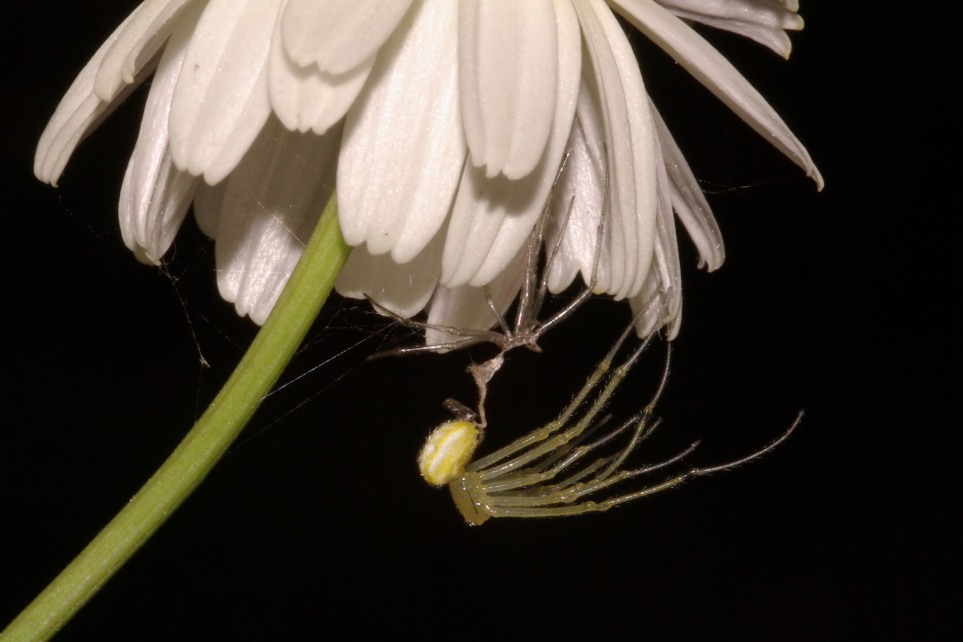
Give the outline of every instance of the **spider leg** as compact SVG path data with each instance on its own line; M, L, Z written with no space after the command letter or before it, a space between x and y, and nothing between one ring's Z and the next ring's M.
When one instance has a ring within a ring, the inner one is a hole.
M585 301L594 293L598 282L598 274L604 237L606 215L608 210L609 175L606 167L603 191L603 206L596 232L596 242L591 276L589 281L577 297L549 319L542 323L539 329L539 336L570 316ZM544 298L547 288L549 268L561 244L562 235L560 233L547 263L540 288L541 297ZM563 224L563 230L568 221L574 200L571 200Z
M538 272L538 263L554 196L568 161L571 151L567 150L560 164L542 210L531 233L527 251L525 278L522 285L515 317L515 325L514 334L525 338L524 344L534 344L541 333L534 330L538 325L537 317L544 301L544 294L539 294L535 284L539 281Z
M601 391L585 413L572 427L558 433L584 399L609 370L611 362L610 355L614 358L614 353L610 352L596 370L573 402L578 401L578 404L569 406L560 418L510 444L506 449L513 449L511 454L531 444L532 448L509 460L488 468L473 464L469 469L478 471L481 478L487 480L525 465L578 437L591 424L641 355L650 345L655 335L651 335L638 346L625 361L610 374ZM621 337L614 347L619 347L623 339ZM631 325L626 331L633 330Z
M543 505L515 506L504 506L502 498L490 498L485 504L491 516L504 517L553 517L605 511L613 507L673 488L693 478L730 470L759 458L774 450L790 436L801 422L805 412L800 411L788 429L774 440L759 450L737 460L711 467L695 467L658 484L640 489L599 502L591 501L575 503L574 499L588 493L584 492L566 500L574 503L565 506L545 506L543 497ZM684 458L699 444L697 442L671 460L635 471L624 471L613 477L626 478L649 472ZM596 492L604 487L600 484L589 492Z
M595 389L609 372L615 357L634 328L634 320L626 328L612 347L599 363L582 388L556 419L542 427L519 438L502 448L472 463L467 469L480 472L530 446L546 440L565 426L585 400ZM604 390L600 396L601 404L597 401L593 404L594 412L590 414L591 419L599 412L613 389L610 378L607 395ZM649 346L653 338L650 336L636 349L630 359L634 363L643 350ZM510 467L516 468L547 452L546 450L537 455L527 458L523 461ZM587 427L589 422L581 426L579 433Z
M550 486L545 494L553 492L558 488L572 484L592 474L600 468L606 467L595 479L604 480L618 470L631 453L661 424L660 420L651 421L652 414L668 380L672 346L667 346L666 364L657 391L644 409L604 436L586 445L579 444L598 428L597 424L589 427L584 433L573 438L566 444L566 433L556 436L544 445L547 457L532 468L491 477L486 476L486 471L479 471L488 492L493 492L525 487L552 480L561 472L594 450L612 441L629 427L634 425L635 429L627 444L614 455L597 460L557 484ZM578 430L577 425L569 430Z
M486 304L496 320L498 325L506 339L506 343L510 343L513 333L511 329L508 326L503 314L498 309L490 292L490 288L486 285L483 289Z
M590 453L614 440L636 421L634 417L589 444L582 444L599 426L600 422L586 430L582 435L569 443L551 452L549 456L530 468L511 473L486 482L485 487L486 491L493 492L522 488L554 479L557 475ZM589 464L570 477L567 481L574 481L589 475L599 468L606 465L616 457L614 455L601 458Z
M651 430L645 430L651 418L657 404L662 395L667 384L670 372L671 356L671 343L667 343L665 364L658 388L650 401L637 416L636 428L629 442L619 455L600 476L603 479L619 469L632 451L652 432L659 422L657 420Z
M544 267L538 288L536 292L536 300L535 305L539 310L543 304L548 290L548 277L552 266L557 257L561 247L564 234L560 233L553 244L551 251L547 253ZM561 231L567 229L574 204L574 194L569 200L565 213L559 225Z
M634 418L620 428L636 423L636 429L633 433L633 440L618 454L598 459L555 484L525 489L521 485L499 480L494 482L484 482L482 489L492 497L491 504L519 506L523 505L538 506L572 502L582 496L593 493L635 476L656 470L674 463L685 457L694 450L694 445L666 461L640 469L619 471L613 476L610 472L611 464L622 459L630 452L662 422L658 421L647 424ZM533 483L545 481L555 476L565 466L556 466L540 475L534 474L525 476L531 478L542 477ZM522 488L522 490L506 493L516 488ZM517 475L509 475L510 478L521 477ZM590 477L589 481L581 481ZM602 472L595 474L602 468Z
M654 471L678 462L693 452L697 446L697 441L681 452L662 462L635 470L624 470L615 475L604 478L597 476L586 482L571 483L567 480L557 485L546 487L535 493L528 493L524 491L509 493L498 493L489 491L488 505L496 510L494 515L498 516L497 507L508 507L552 508L554 504L575 505L577 500L587 495L596 493L636 476ZM486 484L485 491L489 490Z
M407 327L420 330L430 329L461 337L463 339L429 346L423 345L406 347L380 352L368 357L368 361L389 356L404 355L429 352L436 353L442 353L451 350L464 348L483 343L492 343L500 347L504 344L505 337L499 332L433 324L406 318L382 306L372 299L366 296L370 304L377 310L394 321Z

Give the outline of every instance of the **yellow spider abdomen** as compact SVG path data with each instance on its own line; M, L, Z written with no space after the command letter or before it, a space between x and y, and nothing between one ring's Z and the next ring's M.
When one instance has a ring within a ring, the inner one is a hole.
M475 423L464 420L456 420L442 424L432 431L422 449L418 459L419 470L423 478L432 486L443 486L462 474L470 461L479 442L481 434Z

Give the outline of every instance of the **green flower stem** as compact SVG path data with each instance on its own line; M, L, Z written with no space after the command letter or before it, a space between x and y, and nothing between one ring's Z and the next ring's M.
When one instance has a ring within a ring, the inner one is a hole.
M349 253L338 226L336 197L333 193L302 257L269 318L229 379L208 409L171 455L136 495L95 538L61 573L0 635L5 642L50 639L141 546L201 482L237 436L274 385L316 317Z

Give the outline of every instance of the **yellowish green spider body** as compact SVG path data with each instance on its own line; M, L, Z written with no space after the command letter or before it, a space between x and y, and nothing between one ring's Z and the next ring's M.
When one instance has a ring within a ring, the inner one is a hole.
M433 486L443 486L462 474L472 458L481 437L481 432L473 420L453 420L445 423L433 430L422 449L418 459L419 470L423 478Z

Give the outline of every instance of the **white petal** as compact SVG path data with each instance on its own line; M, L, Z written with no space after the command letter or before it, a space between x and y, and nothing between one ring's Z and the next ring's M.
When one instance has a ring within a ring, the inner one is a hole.
M132 83L139 72L156 53L179 24L178 19L182 11L190 4L192 0L147 0L140 4L131 15L126 27L117 39L113 41L100 66L94 85L94 92L103 100L109 102L115 98L124 85Z
M650 103L652 114L670 183L672 206L698 249L700 257L699 267L707 266L708 272L720 268L725 258L724 244L720 230L703 192L677 144L655 106Z
M653 261L653 268L649 272L647 280L655 280L662 303L657 323L668 328L667 337L670 341L677 335L681 322L682 293L681 270L677 238L671 200L671 190L665 164L661 163L658 168L659 203ZM642 287L643 293L648 288ZM641 331L639 336L646 336Z
M524 180L510 180L503 175L488 179L483 168L465 166L453 208L444 254L442 282L452 288L467 284L481 286L494 280L525 243L534 224L545 205L562 159L572 127L581 70L581 47L577 18L569 0L560 0L556 5L556 18L558 74L554 112L551 117L551 132L544 155L533 171Z
M617 299L635 295L642 286L649 269L653 249L657 203L656 168L661 159L656 153L656 141L647 97L637 62L621 27L606 5L599 0L576 4L586 46L588 66L583 73L583 82L587 82L598 98L603 118L609 177L609 195L608 212L612 225L608 235L612 258L609 291Z
M630 305L636 317L635 325L638 336L645 337L666 327L666 339L671 340L677 336L681 323L682 293L681 282L681 271L675 225L671 203L671 190L665 166L660 164L658 172L658 185L659 201L654 250L651 268L640 291L630 298Z
M278 20L272 44L268 72L271 105L275 113L287 128L304 132L311 130L318 134L324 134L331 126L342 118L362 89L374 62L373 56L366 62L347 72L337 75L322 71L315 65L304 67L298 66L288 55L283 45L281 35L282 21Z
M194 197L193 208L195 219L201 232L212 239L216 239L222 210L224 197L227 190L228 181L223 181L212 187L200 180Z
M138 183L137 168L129 164L121 190L120 213L122 237L126 245L141 262L159 266L162 257L170 247L189 209L200 180L177 170L167 154L158 162L153 184ZM125 222L138 223L137 230L130 228Z
M101 46L79 74L63 97L41 136L34 159L34 173L38 179L56 186L66 164L76 147L86 134L94 128L96 123L106 115L108 111L125 97L124 93L117 95L113 103L102 101L94 92L94 84L100 67L107 53L115 42L123 35L134 15L127 18Z
M653 0L611 0L624 17L669 54L701 83L728 106L752 128L803 169L816 182L818 190L823 188L823 179L806 150L774 110L725 57L681 20L660 6Z
M460 123L456 72L457 6L448 0L428 0L416 3L408 17L412 23L399 28L384 45L366 86L364 99L351 108L347 115L338 172L339 217L345 240L352 245L366 243L370 254L389 252L396 263L408 263L432 239L445 220L467 152Z
M249 152L231 175L223 201L216 238L216 258L219 290L225 299L234 302L239 315L249 314L252 320L259 324L265 321L293 270L333 188L340 131L332 130L326 137L287 131L278 120L271 118Z
M192 37L185 63L185 69L175 89L170 116L171 149L174 161L180 170L203 176L209 184L217 183L235 168L263 126L270 112L266 70L279 0L211 0L207 5Z
M603 231L603 240L596 271L595 263L599 224L606 211L604 195L606 176L605 148L600 115L587 87L580 89L576 118L569 143L569 156L555 196L552 215L548 228L545 246L556 254L548 268L548 287L551 292L558 293L566 289L580 271L586 284L592 283L593 270L596 276L594 290L601 292L608 291L611 258L609 250L610 244L604 240L611 234L611 225L608 215Z
M284 45L291 59L301 68L314 64L321 70L333 74L345 73L373 58L388 37L398 26L413 0L392 0L388 3L381 0L289 0L282 17L282 32Z
M487 179L502 173L509 178L518 179L530 173L541 158L550 135L556 100L558 52L555 12L552 0L527 0L523 2L494 2L483 0L461 0L460 5L459 28L459 74L462 112L473 165L485 168Z
M440 231L426 248L411 261L400 265L394 262L388 254L371 255L364 246L355 248L336 279L335 288L342 296L359 299L368 296L383 308L405 318L410 318L423 310L431 297L439 278L443 235Z
M177 32L166 47L151 86L136 145L125 174L119 207L120 228L126 245L142 261L157 265L170 246L189 207L198 183L196 178L175 168L171 159L169 148L168 118L171 99L186 52L190 29L183 29Z
M186 0L151 0L140 5L111 35L99 49L77 77L63 98L41 137L35 158L34 173L40 180L56 185L66 164L79 142L151 72L156 61L154 55L163 42L180 23L177 19Z
M641 290L634 296L629 298L629 303L635 317L635 328L639 337L646 337L658 331L664 326L668 326L666 333L666 340L673 340L677 336L681 321L681 297L679 292L674 290L665 291L661 287L661 280L656 269L652 269ZM666 317L666 310L673 308L677 311L675 317L671 319Z
M433 325L464 329L482 330L491 328L498 322L486 300L485 288L467 285L454 288L438 287L430 304L427 322ZM519 292L525 276L525 264L526 252L520 251L505 269L487 286L495 308L503 316ZM426 345L430 346L456 342L465 338L436 329L428 328L426 332Z
M682 19L695 21L753 39L783 56L788 57L791 50L791 43L785 30L801 30L804 25L803 19L797 14L798 2L793 3L788 8L785 3L772 0L660 0L660 3Z

